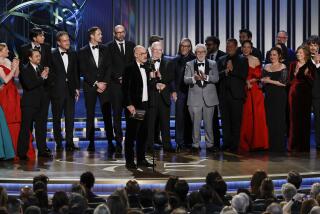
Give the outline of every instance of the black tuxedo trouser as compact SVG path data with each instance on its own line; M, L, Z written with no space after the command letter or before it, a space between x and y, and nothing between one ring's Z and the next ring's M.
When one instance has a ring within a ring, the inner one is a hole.
M178 97L175 105L175 139L177 144L182 145L191 145L193 141L192 138L192 123L188 109L187 104L187 96L189 96L185 93L179 93L178 91L177 95Z
M90 90L85 90L84 93L85 102L87 119L86 120L86 137L88 141L89 139L89 147L94 147L95 129L94 121L95 115L95 111L97 99L99 96L100 106L104 122L105 128L107 131L107 140L111 142L113 138L113 134L110 130L110 126L112 130L112 124L110 124L108 119L107 110L108 106L104 103L96 90L92 89L91 90L89 89Z
M39 131L39 135L36 139L38 149L39 148L38 141L39 143L46 142L47 132L47 128L48 114L50 102L50 93L47 91L45 91L45 95L42 97L41 104L40 112L39 117L39 123L38 127ZM46 147L46 144L45 145Z
M214 147L219 148L220 148L220 140L221 136L220 131L219 119L219 115L218 106L215 106L214 108L213 123L213 127L214 143Z
M224 94L224 96L221 100L220 105L221 114L222 118L223 140L223 147L226 148L230 149L234 151L238 150L239 143L240 139L240 133L242 116L243 104L243 100L241 99L236 99L232 97L231 92L227 90Z
M62 114L64 113L65 119L66 141L66 146L73 146L73 137L75 106L75 99L74 95L72 96L71 97L67 84L65 87L64 94L62 94L58 97L54 97L52 100L52 107L53 121L54 137L57 144L62 144L61 123Z
M148 112L148 127L147 148L152 149L154 141L154 140L158 138L157 126L160 130L161 131L162 143L166 145L170 144L171 140L170 135L170 106L169 106L164 102L162 97L161 96L157 91L154 98L155 103L151 106L149 107Z
M22 119L18 142L18 156L21 157L25 157L28 151L29 147L30 138L30 134L32 131L31 127L33 127L33 122L35 126L35 134L38 152L39 153L41 153L45 151L46 147L46 141L42 139L43 131L41 127L43 122L43 118L41 118L41 108L39 107L35 107L25 106L23 107L22 108Z
M141 106L137 107L135 105L135 109L146 110L145 120L138 120L130 118L130 114L128 110L125 111L126 117L126 123L125 144L125 155L126 163L133 163L134 161L134 142L136 142L136 146L137 162L141 162L141 161L145 160L145 144L147 136L148 130L147 117L146 117L148 113L147 108L147 104L146 102Z
M316 146L319 147L320 145L320 98L314 98L313 100L313 104L314 120L315 136Z

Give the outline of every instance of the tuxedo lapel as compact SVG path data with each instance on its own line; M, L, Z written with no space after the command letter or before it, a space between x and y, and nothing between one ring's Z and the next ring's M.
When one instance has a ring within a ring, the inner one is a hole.
M56 56L59 62L61 67L62 67L66 74L67 71L65 69L61 54L60 53L58 49L57 48L55 55L56 53Z
M91 62L92 64L93 62L93 66L94 64L97 68L97 66L95 62L94 57L92 53L91 49L89 45L87 45L86 48L87 54ZM99 59L98 64L100 60L100 52L99 54Z
M103 51L101 47L99 47L99 54L98 65L98 69L101 65L103 60L103 55L104 55Z

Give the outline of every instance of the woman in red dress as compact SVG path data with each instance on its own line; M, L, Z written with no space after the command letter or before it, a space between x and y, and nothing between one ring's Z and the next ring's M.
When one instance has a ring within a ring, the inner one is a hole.
M296 52L297 61L292 63L290 66L289 81L290 79L289 102L290 128L289 132L288 151L305 152L310 152L310 128L311 114L312 92L313 81L314 79L316 67L312 62L310 57L311 55L309 50L303 46L299 46Z
M7 45L4 43L0 43L0 76L4 81L5 84L2 90L0 90L0 105L5 115L8 126L12 140L14 148L15 154L17 154L17 150L18 138L20 129L21 121L20 96L17 89L16 85L14 83L14 77L17 77L19 74L19 61L15 58L12 63L8 58L9 52ZM29 150L27 155L29 159L34 159L35 155L34 150L32 144L32 139L30 139L30 143Z
M263 93L258 84L258 82L262 75L262 71L261 66L259 59L251 55L253 45L251 41L244 41L242 45L242 51L244 56L248 58L249 68L247 79L246 92L246 99L243 108L242 122L241 127L240 140L239 151L244 152L258 150L263 150L268 149L268 131L267 127Z

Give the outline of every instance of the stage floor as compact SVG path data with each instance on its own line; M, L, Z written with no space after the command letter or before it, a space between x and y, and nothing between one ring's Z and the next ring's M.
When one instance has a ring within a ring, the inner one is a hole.
M1 161L0 164L1 173L0 178L0 183L24 182L29 183L35 175L42 173L46 174L52 183L73 183L79 180L81 173L88 171L92 171L96 177L97 183L122 183L130 179L137 179L142 182L151 183L157 182L164 183L169 176L173 175L186 179L191 182L203 182L208 172L215 170L219 171L227 181L238 180L250 180L251 175L258 169L266 170L272 178L285 178L288 171L295 170L299 172L305 177L320 177L320 158L315 149L312 149L310 154L305 153L289 154L270 154L267 152L259 152L244 154L234 154L225 152L211 153L207 154L205 150L195 154L187 152L173 153L164 153L158 150L155 154L155 160L156 164L155 171L150 168L143 168L129 172L125 167L125 163L123 155L116 155L109 157L105 148L99 148L95 153L88 153L85 149L85 145L83 143L81 151L56 153L52 160L42 159L31 161ZM148 160L152 162L152 156L148 155Z

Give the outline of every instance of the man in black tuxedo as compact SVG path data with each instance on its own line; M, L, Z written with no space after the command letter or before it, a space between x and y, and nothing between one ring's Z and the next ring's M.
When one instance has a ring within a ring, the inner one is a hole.
M314 116L315 135L316 149L320 151L320 53L319 55L320 40L319 36L312 35L307 39L306 43L308 46L311 53L311 59L313 63L316 67L315 74L315 78L313 82L312 100Z
M59 31L56 35L56 40L58 45L57 49L53 51L52 56L52 69L51 69L54 74L55 79L54 81L55 83L52 89L52 104L53 122L54 136L56 143L57 149L61 151L62 145L61 124L62 112L65 116L66 140L66 151L72 151L80 149L74 145L73 138L74 119L75 105L75 101L77 101L79 97L79 78L77 60L77 56L75 52L70 49L70 39L68 33L64 31Z
M205 44L207 48L207 58L211 60L218 61L220 57L224 56L226 53L220 50L219 51L220 42L219 38L218 38L214 36L208 36L205 41ZM219 115L218 106L215 106L213 118L213 128L214 142L214 146L212 150L219 150L220 148L220 137L221 139L219 120ZM219 82L215 84L216 86L217 92L219 97Z
M109 52L110 65L109 69L111 74L110 85L108 93L109 101L109 111L111 116L111 109L112 111L112 118L109 116L110 124L113 117L113 129L107 130L113 134L113 130L115 134L116 148L116 152L121 153L122 149L122 145L123 135L122 131L121 122L123 107L123 96L121 88L124 68L135 61L134 57L133 52L135 45L133 42L125 40L126 32L124 26L120 25L114 26L114 40L108 43L107 46L108 54Z
M246 29L243 29L239 30L239 38L240 44L241 44L245 41L247 40L251 41L252 39L252 32L250 30ZM252 49L252 55L256 57L261 61L259 62L263 62L263 56L260 50L254 47ZM242 54L241 45L239 46L237 50L237 54Z
M19 55L21 59L21 69L27 64L29 63L29 59L28 54L31 49L35 49L40 51L41 55L41 60L40 65L45 68L49 68L49 72L48 77L44 81L44 95L41 102L42 102L41 107L39 110L40 111L38 124L37 124L39 132L37 139L40 142L46 142L47 130L47 124L48 114L50 102L50 91L54 83L53 79L54 79L52 72L50 72L51 62L52 57L51 50L51 46L45 43L45 39L44 32L41 28L31 28L29 39L30 37L31 42L27 44L21 46ZM46 147L47 152L51 151Z
M227 55L221 57L218 62L218 68L220 75L220 107L222 119L223 137L223 150L229 150L235 153L238 149L239 141L240 137L240 133L242 114L243 104L245 97L245 88L246 80L248 72L248 60L245 58L237 54L237 40L232 38L227 40L227 45L226 47Z
M184 149L186 147L191 147L192 141L193 143L192 136L192 123L188 109L187 104L188 90L188 86L184 82L185 67L187 62L195 59L195 55L192 52L192 44L190 38L183 38L180 42L178 56L174 58L174 59L170 61L168 66L170 71L174 74L174 79L171 83L172 98L175 102L175 138L177 145L177 151Z
M125 110L126 120L125 152L126 166L129 169L135 169L139 166L144 167L148 167L152 166L145 158L145 147L146 137L148 132L147 128L147 120L145 116L142 120L135 119L131 116L135 115L137 110L145 110L148 115L148 102L149 98L148 93L148 82L145 64L147 61L147 53L146 49L142 46L138 45L134 49L135 62L126 67L123 78L123 85L122 83L123 90ZM137 164L134 163L134 142L136 142L136 146Z
M95 151L94 139L95 135L95 128L94 123L95 113L95 109L97 98L99 98L101 110L106 130L110 130L111 124L108 124L109 118L107 118L106 97L106 91L109 86L110 75L108 70L109 62L109 58L107 50L105 46L101 45L102 39L102 30L98 27L93 27L88 30L89 44L80 49L78 56L78 61L79 69L80 73L84 78L83 86L86 110L87 117L86 122L86 136L89 141L88 151ZM107 137L110 143L108 147L109 150L113 148L112 139L112 131L107 131Z
M148 76L149 82L149 97L148 120L148 126L147 149L152 150L154 142L155 136L155 127L159 126L161 131L163 147L165 151L172 151L171 145L170 130L170 106L171 102L170 95L170 90L169 83L174 79L173 73L168 70L168 61L163 58L163 50L161 42L154 42L151 47L152 55L151 62L153 70L149 72Z
M46 103L47 95L44 87L45 85L45 81L48 77L49 69L44 67L40 64L41 60L41 54L39 50L35 49L31 49L26 53L29 58L30 62L24 66L21 72L19 77L21 84L23 88L23 94L21 102L22 116L21 128L19 134L18 155L20 159L27 159L27 153L30 140L31 126L32 128L35 121L35 133L38 152L38 157L51 157L51 153L47 149L46 143L46 139L42 137L43 131L41 126L43 121L42 114L41 110Z

